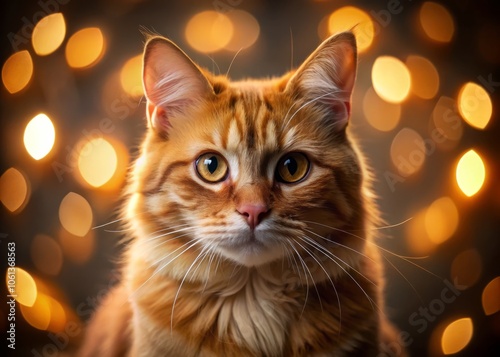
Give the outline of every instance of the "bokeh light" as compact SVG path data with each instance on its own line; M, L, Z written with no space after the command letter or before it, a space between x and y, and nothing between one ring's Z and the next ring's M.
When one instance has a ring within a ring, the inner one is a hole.
M453 37L455 31L455 27L453 18L449 11L442 5L434 2L426 2L421 6L419 17L422 28L425 34L431 39L440 43L449 43Z
M125 62L120 72L120 82L124 91L128 94L133 97L139 97L144 94L143 90L142 81L142 54L133 57Z
M491 118L493 109L492 102L490 97L484 88L477 84L472 82L469 82L461 87L458 97L458 106L460 113L466 122L477 129L484 129L487 125Z
M224 14L214 11L204 11L193 16L186 25L185 36L188 43L197 51L205 53L210 53L218 51L228 45L232 38L233 34L233 25L230 19Z
M35 53L41 56L49 55L58 49L64 40L66 33L66 26L64 17L62 13L53 13L41 19L34 27L31 40Z
M40 330L47 330L50 324L51 316L50 303L48 297L44 294L40 293L36 300L32 306L25 306L21 305L20 309L22 315L26 321L32 326Z
M438 92L440 80L439 79L439 73L433 64L426 58L420 56L412 55L406 59L406 65L411 75L411 89L412 93L421 98L426 99L431 99L435 97Z
M69 192L63 199L59 207L59 218L62 225L69 233L83 238L88 232L92 224L93 216L92 210L87 200L83 197L73 192Z
M434 251L437 246L437 244L431 241L429 238L425 227L426 209L424 208L412 214L412 218L406 225L406 232L405 236L407 240L408 245L412 253L412 254L424 256L429 254Z
M260 27L258 22L252 14L242 10L232 10L227 15L231 21L233 26L233 33L231 39L223 48L230 51L238 51L250 47L257 41L260 33Z
M94 251L95 247L95 236L93 231L91 229L84 237L77 236L70 233L64 229L61 229L58 238L65 257L73 263L82 264L88 261L92 255Z
M465 317L456 320L452 322L444 329L441 340L441 346L443 353L447 355L454 354L464 349L469 343L472 338L473 334L473 323L471 318Z
M52 238L44 234L40 234L35 236L31 244L30 251L32 260L38 270L49 275L58 275L61 270L63 262L63 256L62 251L58 243Z
M55 332L55 333L63 331L66 326L67 320L67 315L65 309L61 303L51 296L41 292L39 292L35 302L32 306L27 306L21 305L20 309L23 317L30 325L40 330Z
M420 170L424 164L426 159L426 152L424 140L422 139L421 135L414 130L409 128L402 128L395 136L391 144L390 153L391 160L401 176L406 177L414 174Z
M466 196L470 197L476 194L480 190L484 183L486 174L485 166L479 154L473 150L469 150L460 158L456 168L456 180L460 189Z
M92 27L90 28L85 28L73 34L69 39L67 43L65 52L68 65L73 68L89 68L96 64L102 57L105 51L105 41L103 33L99 28Z
M30 192L30 187L29 182L22 172L15 168L10 168L3 173L3 174L0 178L0 200L5 207L12 213L18 213L23 209L29 200Z
M117 154L113 146L104 138L96 138L85 143L79 153L78 162L78 168L81 175L87 183L94 187L99 187L104 185L112 178L116 171L118 159L117 158Z
M432 114L431 137L438 147L442 149L453 149L459 142L463 134L463 122L456 108L456 101L449 97L441 96L434 107Z
M396 58L391 56L380 56L374 62L371 75L373 87L377 94L383 99L392 103L400 103L406 99L410 91L411 85L411 78L409 70L403 62Z
M452 263L451 268L451 278L453 282L456 282L456 285L461 287L465 286L468 288L476 284L480 277L482 272L482 260L480 255L476 249L472 248L462 252L455 257Z
M492 315L500 311L500 275L491 280L486 286L483 291L482 296L482 305L485 315Z
M390 103L381 99L371 87L365 94L363 101L363 112L369 124L377 130L385 132L393 130L399 124L401 113L401 106L398 104Z
M23 305L30 306L34 304L37 297L37 286L32 276L25 270L19 267L15 267L13 268L9 268L6 273L6 281L7 289L8 293L14 297L16 301ZM11 275L12 275L11 269L15 270L14 274L15 278L12 285ZM13 287L13 291L9 290Z
M371 45L373 41L375 32L374 29L374 25L370 16L366 12L359 8L351 6L345 6L333 12L328 19L328 28L329 34L333 34L344 31L353 31L355 35L359 52L361 53L366 51Z
M39 160L45 157L51 150L55 141L55 131L53 123L46 114L41 113L35 116L27 125L24 132L24 144L27 151L35 160Z
M11 55L5 62L2 68L2 82L9 93L13 94L18 92L25 88L29 83L33 75L33 62L31 56L27 50L22 50Z
M450 238L455 232L458 226L459 220L459 216L457 208L452 199L448 197L441 197L433 202L428 208L425 215L425 226L429 239L436 244L441 244Z
M97 137L93 139L84 138L76 144L77 149L77 168L74 172L74 176L83 187L87 188L98 189L102 191L117 191L122 189L129 164L129 153L127 147L120 141L109 136L104 137ZM107 166L102 165L104 162Z

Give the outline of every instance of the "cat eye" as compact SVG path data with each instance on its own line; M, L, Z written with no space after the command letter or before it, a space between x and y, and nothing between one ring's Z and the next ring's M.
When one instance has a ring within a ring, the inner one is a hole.
M290 153L282 157L279 161L276 168L276 179L281 182L288 183L295 183L300 181L307 175L309 171L310 163L308 159L305 155L301 153L296 152L294 153Z
M198 158L195 163L196 170L201 179L207 182L211 183L215 183L223 181L227 177L228 171L228 166L224 158L220 154L214 153L205 153Z

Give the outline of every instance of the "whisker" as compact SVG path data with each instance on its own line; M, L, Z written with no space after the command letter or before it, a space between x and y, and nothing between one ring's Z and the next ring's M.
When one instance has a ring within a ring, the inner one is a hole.
M341 307L339 297L335 286L332 280L331 279L330 275L323 266L316 258L306 247L302 246L299 242L295 241L296 245L297 244L315 260L319 267L323 270L330 281L334 290L336 294L339 306L339 320L341 326ZM317 293L320 304L321 309L323 312L323 307L321 302L321 298L317 289L317 287L314 281L314 279L311 274L311 278L313 281L313 283ZM339 331L340 333L340 329L339 327Z
M363 288L351 274L335 260L329 255L322 253L333 262L345 272L360 289L366 297L370 303L372 307L372 309L375 309L374 304L380 312L381 311L382 311L369 295L366 292ZM315 248L320 252L322 252L315 245L300 237L297 237L300 239L311 246ZM312 240L309 240L312 242L318 245L319 247L324 248L322 246ZM325 273L329 276L326 272L325 270ZM363 276L362 273L361 276Z
M369 279L356 269L339 257L334 254L334 253L327 250L327 249L310 237L306 236L302 237L305 238L316 245L326 254L328 254L335 259L336 259L357 273L370 283L375 286L377 286L377 284L370 279ZM359 252L354 249L351 249L355 252L366 258L371 260L375 262L373 259ZM322 237L318 235L318 237L322 238L324 237ZM325 238L323 238L329 241L331 241ZM313 233L315 232L310 232Z
M318 237L331 243L358 254L370 260L375 263L377 262L372 258L360 252L353 248L343 244L327 238L320 235L313 231L308 229L305 229L303 230L314 235Z
M225 75L227 78L229 75L229 73L231 68L233 64L233 63L239 54L243 49L244 48L240 48L235 54L232 59Z
M300 254L290 241L287 241L293 250L296 254L302 266L306 282L306 295L300 316L299 318L301 318L305 310L307 303L309 295L309 283L306 271L306 268L309 272L311 275L310 271L304 261ZM312 274L311 277L312 279Z
M200 256L205 256L206 247L204 247L194 260L189 267L180 283L173 301L171 315L171 335L173 332L173 323L175 307L176 302L180 293L182 287L185 281L191 270L196 263L200 258Z
M119 218L121 219L118 219L108 222L104 224L99 225L91 228L93 230L101 228L109 225L112 224L119 222L124 220L124 218Z
M298 112L308 105L317 101L323 98L323 97L330 96L333 94L329 92L317 97L312 99L308 101L299 107L286 122L283 128L285 128L286 129L291 121ZM291 108L290 108L286 115L288 115L289 112Z
M380 246L371 240L367 240L364 238L351 232L340 229L326 225L317 222L309 221L305 221L303 222L315 224L321 226L337 231L344 233L351 236L362 240L375 246L380 249L380 250L398 258L422 270L440 280L442 280L442 278L436 274L421 266L413 262L411 259L425 259L421 257L412 257L400 255ZM382 255L387 262L389 260L383 253Z

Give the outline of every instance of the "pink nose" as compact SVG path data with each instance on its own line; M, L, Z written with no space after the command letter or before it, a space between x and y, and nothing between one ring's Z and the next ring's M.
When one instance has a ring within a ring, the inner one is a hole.
M248 225L253 229L264 219L265 215L269 210L268 206L261 204L242 204L237 207L237 211L246 218Z

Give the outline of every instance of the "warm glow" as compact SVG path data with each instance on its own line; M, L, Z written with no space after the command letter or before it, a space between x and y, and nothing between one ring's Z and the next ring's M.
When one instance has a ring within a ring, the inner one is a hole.
M59 209L59 218L62 225L68 232L80 237L84 237L90 229L93 217L92 210L87 200L76 193L70 192L62 199Z
M458 286L462 286L470 287L474 285L479 280L482 270L482 260L480 255L476 249L469 249L458 254L454 259L451 266L451 277L452 281L456 282Z
M71 261L78 264L82 264L88 261L92 255L94 251L95 245L95 237L93 231L89 231L86 235L82 237L74 235L68 232L64 229L61 229L59 235L59 242L63 251L65 257Z
M484 129L490 120L492 115L492 102L490 97L484 88L477 84L472 82L467 82L461 89L458 96L458 106L460 113L466 122L472 126L479 129Z
M383 99L392 103L399 103L405 100L409 93L411 85L411 79L409 70L404 63L395 57L387 56L380 56L375 61L372 68L372 80L373 86L377 94Z
M44 294L40 293L37 298L34 304L30 307L21 305L21 313L25 320L32 326L40 330L47 330L49 326L51 318L51 313L49 297Z
M484 183L485 179L485 166L480 156L473 150L470 150L461 157L456 168L456 178L458 185L464 194L469 197L473 196L480 190Z
M430 240L436 244L440 244L449 239L455 232L457 228L459 220L459 215L455 203L448 197L443 197L434 201L429 207L426 212L425 223L426 230Z
M67 323L67 318L65 310L61 303L55 299L49 296L47 296L49 304L50 314L50 321L47 331L58 332L64 331Z
M345 6L333 12L328 19L328 30L330 34L333 34L344 31L353 31L355 35L359 52L365 52L371 45L374 38L374 26L370 16L364 11L358 8L351 6Z
M28 152L35 160L39 160L46 156L51 150L55 141L55 130L52 122L48 116L42 113L34 117L28 124L25 129L24 136L24 144Z
M28 272L21 268L15 266L15 272L11 272L12 268L7 270L6 275L6 279L7 289L8 293L14 297L20 304L28 306L32 306L37 298L37 293L38 293L36 284L32 276ZM12 280L13 275L16 277Z
M18 170L14 168L8 168L0 178L0 200L5 207L11 212L16 213L20 212L24 207L28 201L30 193L30 188L29 183L23 174Z
M15 53L6 60L2 68L2 81L8 92L12 94L20 91L26 87L30 81L33 75L33 62L31 56L27 50L23 50Z
M46 235L41 234L35 236L31 244L31 258L37 269L46 274L51 275L58 275L62 267L63 259L62 251L58 243L50 237Z
M227 50L236 51L250 47L257 41L260 33L260 27L258 21L248 12L240 10L232 10L227 15L231 21L233 26L233 34L231 39L228 44L223 47Z
M376 129L385 132L393 130L398 125L401 114L401 105L390 103L381 99L371 87L366 93L363 100L363 112L369 124Z
M70 67L77 68L84 68L91 67L99 61L103 55L105 46L104 37L100 29L94 27L92 28L85 28L75 33L70 37L66 46L66 59Z
M391 161L398 171L401 176L406 177L416 173L421 169L425 161L426 157L425 145L421 136L414 129L404 128L397 133L392 142L390 150Z
M229 44L233 36L233 25L230 19L224 14L214 11L204 11L193 16L187 24L185 32L186 39L191 46L198 51L205 53L217 52Z
M485 315L491 315L496 313L500 311L500 275L489 282L483 291L482 296L482 304Z
M66 32L66 26L63 14L61 13L53 13L41 19L34 28L32 35L32 44L34 49L37 54L42 56L50 54L57 50L64 40Z
M135 97L139 97L143 95L142 76L142 55L137 55L128 60L124 65L121 70L120 75L120 82L125 92L131 96Z
M461 318L450 323L445 329L442 335L441 341L441 345L443 353L447 355L456 353L460 351L466 347L470 341L472 337L473 333L473 324L471 318Z
M419 56L412 55L407 58L406 64L411 74L411 91L420 98L427 99L433 98L437 93L439 89L439 75L434 65L426 58Z
M456 108L456 103L452 98L441 96L435 106L432 113L433 126L431 133L431 137L438 147L449 149L454 148L461 138L463 134L463 122Z
M443 5L433 2L425 2L420 9L420 23L426 35L431 39L437 42L445 43L450 42L454 34L455 27L452 15L449 12Z
M432 242L429 238L427 232L425 228L425 223L426 211L427 210L423 209L411 215L412 219L405 225L406 229L406 237L408 245L412 253L417 256L424 256L429 254L433 252L437 246L436 243Z
M86 142L79 153L78 162L78 168L81 175L87 183L94 187L99 187L104 185L112 178L116 171L118 159L117 158L117 154L113 146L106 140L102 138L98 138Z

